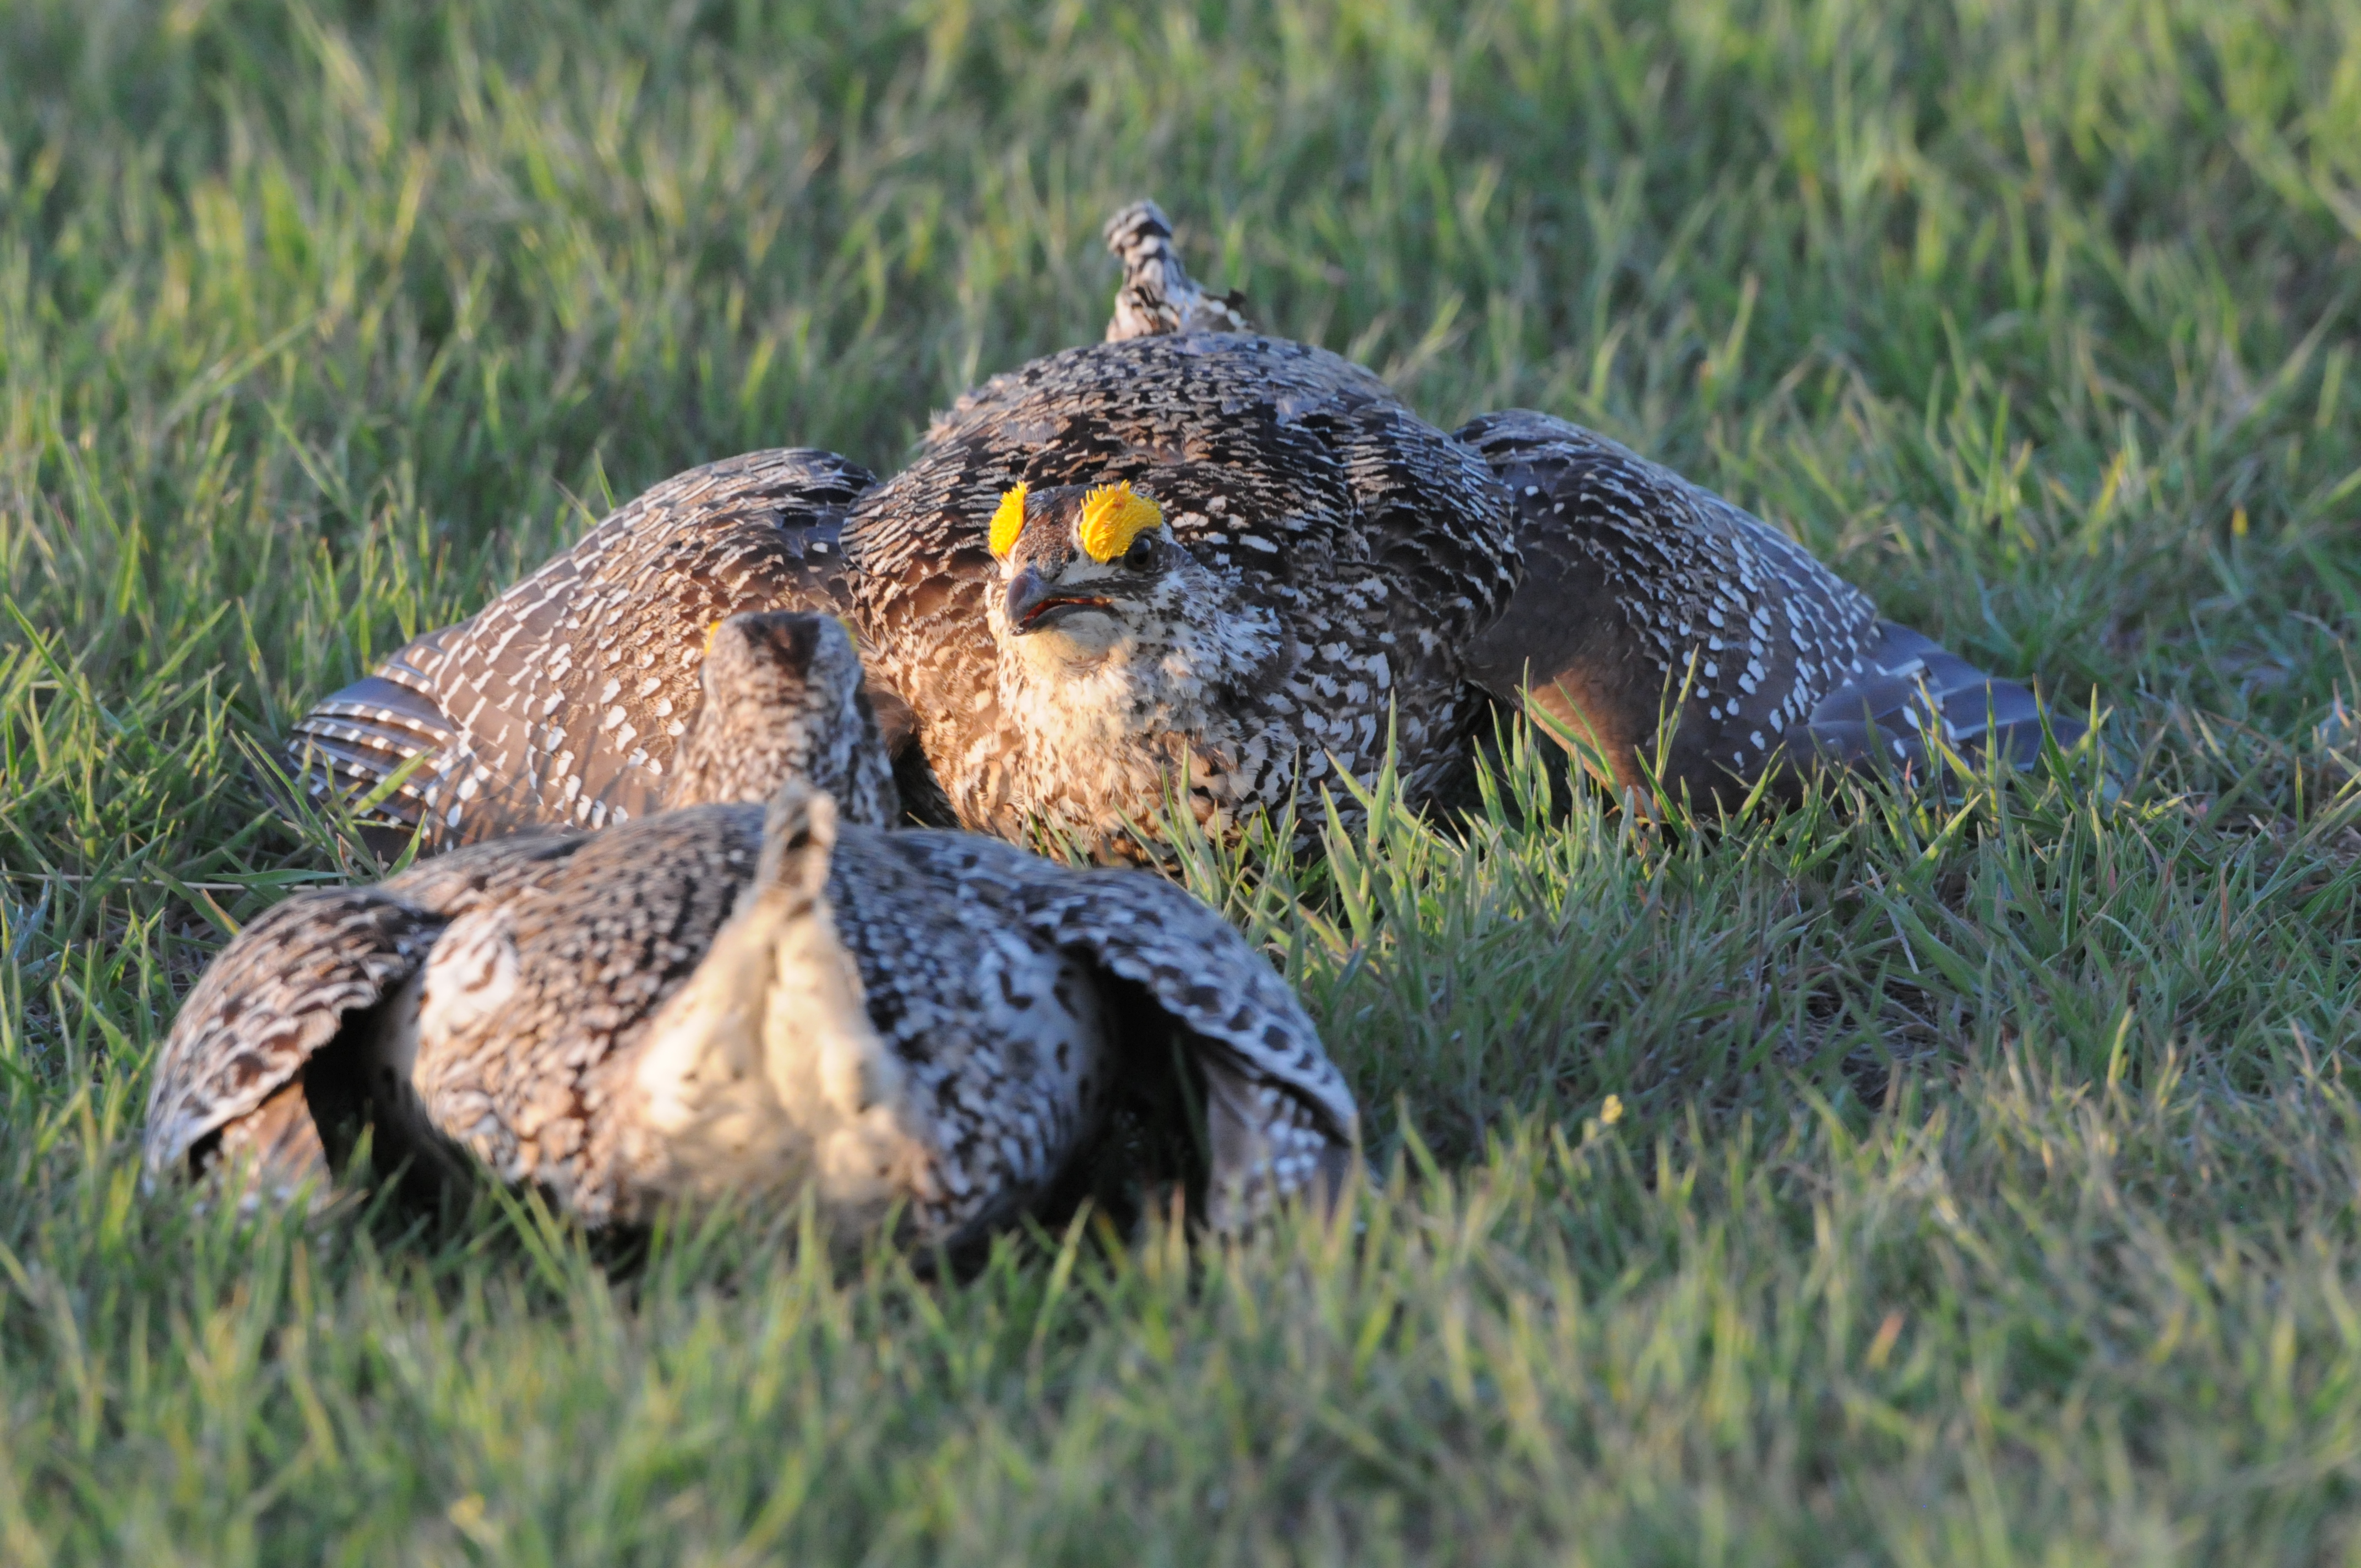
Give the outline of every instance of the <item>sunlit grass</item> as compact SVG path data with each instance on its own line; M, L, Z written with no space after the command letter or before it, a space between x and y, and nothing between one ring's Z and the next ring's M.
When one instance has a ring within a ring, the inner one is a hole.
M21 4L0 20L0 1563L1348 1562L2315 1562L2361 1552L2361 1107L2343 1069L2361 1036L2361 741L2320 722L2361 682L2361 5L1735 4L907 5ZM1837 787L1788 814L1648 831L1555 776L1519 735L1466 815L1422 823L1385 806L1307 862L1199 845L1186 874L1289 969L1363 1099L1382 1181L1339 1221L1194 1252L1173 1232L1014 1237L972 1281L937 1284L889 1255L833 1267L779 1215L664 1234L634 1267L498 1204L439 1226L389 1212L249 1227L137 1186L137 1116L173 1001L228 929L341 861L327 833L269 811L249 771L299 711L411 633L465 614L618 499L689 464L762 444L821 444L885 470L962 385L1102 330L1114 280L1096 226L1139 193L1174 211L1191 265L1274 328L1356 355L1439 422L1518 403L1589 422L1777 520L1908 621L2108 722L2100 749L1921 797Z

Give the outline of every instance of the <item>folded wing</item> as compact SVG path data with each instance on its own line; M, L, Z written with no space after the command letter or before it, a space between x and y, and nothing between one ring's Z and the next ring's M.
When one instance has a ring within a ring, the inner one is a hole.
M1817 755L1831 763L1866 771L1905 770L1927 765L1931 740L1968 756L1996 752L2015 766L2028 765L2039 755L2043 736L2043 709L2029 687L1993 677L1921 634L1890 621L1880 621L1860 673L1816 704L1807 730ZM2053 713L2050 729L2064 745L2080 737L2084 726Z

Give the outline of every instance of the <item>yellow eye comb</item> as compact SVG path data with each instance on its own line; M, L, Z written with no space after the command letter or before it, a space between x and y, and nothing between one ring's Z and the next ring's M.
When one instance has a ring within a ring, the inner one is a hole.
M1127 484L1120 482L1091 490L1083 499L1078 531L1080 544L1092 560L1104 564L1126 553L1139 534L1161 525L1162 518L1158 503L1133 491Z
M1026 503L1028 488L1025 482L1019 482L1004 493L990 524L989 547L994 556L1005 556L1013 549L1023 529L1026 519Z

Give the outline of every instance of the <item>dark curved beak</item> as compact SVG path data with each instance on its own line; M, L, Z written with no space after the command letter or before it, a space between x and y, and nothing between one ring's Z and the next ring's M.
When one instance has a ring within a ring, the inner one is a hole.
M1006 616L1012 634L1023 634L1043 630L1074 614L1090 609L1108 610L1113 601L1099 596L1061 594L1035 567L1027 566L1007 586L1005 605Z

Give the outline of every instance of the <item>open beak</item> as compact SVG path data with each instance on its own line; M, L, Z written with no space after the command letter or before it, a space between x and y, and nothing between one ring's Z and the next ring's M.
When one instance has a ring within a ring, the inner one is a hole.
M1023 634L1044 630L1074 614L1092 609L1105 611L1113 609L1110 598L1095 595L1061 593L1033 567L1027 566L1008 585L1005 607L1008 624L1013 634Z

